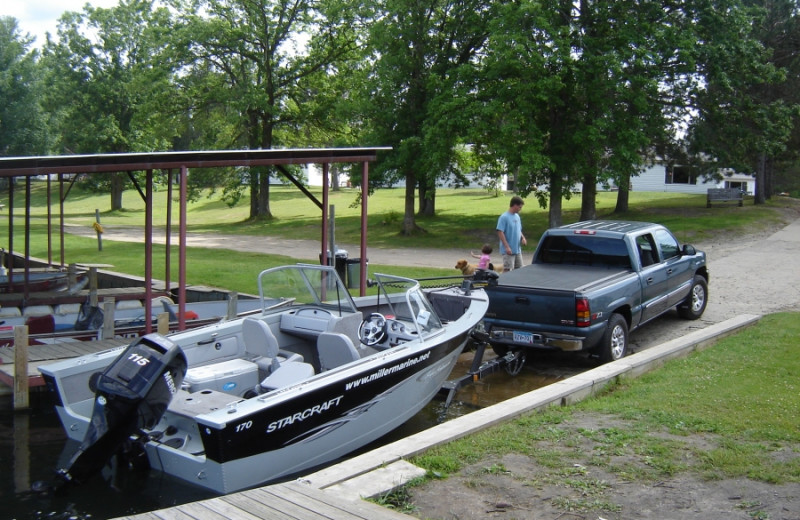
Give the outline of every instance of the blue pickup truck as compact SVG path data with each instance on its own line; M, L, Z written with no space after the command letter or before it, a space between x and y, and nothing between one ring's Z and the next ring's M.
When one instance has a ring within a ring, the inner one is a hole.
M490 301L484 324L492 348L500 356L530 348L569 351L587 351L598 356L604 362L620 359L627 354L629 332L673 308L685 319L695 320L701 317L707 305L709 275L705 254L690 245L681 246L673 234L663 226L651 223L615 221L585 221L548 230L543 235L535 251L532 264L490 279L487 289Z

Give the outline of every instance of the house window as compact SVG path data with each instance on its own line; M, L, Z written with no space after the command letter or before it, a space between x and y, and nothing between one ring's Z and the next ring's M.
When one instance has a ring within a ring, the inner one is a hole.
M690 167L682 166L672 166L666 168L666 173L665 184L686 184L697 185L697 176Z
M747 192L748 186L747 187L747 182L737 181L725 181L724 186L726 188L738 189L744 192Z

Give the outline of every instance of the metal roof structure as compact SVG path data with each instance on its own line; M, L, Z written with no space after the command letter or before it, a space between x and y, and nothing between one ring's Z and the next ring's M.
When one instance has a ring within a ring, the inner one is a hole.
M14 157L0 158L0 177L38 175L62 173L82 173L144 171L150 169L208 168L213 167L303 164L358 163L373 162L377 160L377 152L392 149L387 147L370 147L366 148L286 149L207 151L154 152L105 154L48 156Z
M25 241L26 277L28 272L29 245L30 177L42 175L58 175L61 195L59 199L60 207L61 260L63 268L63 211L65 174L108 173L146 171L146 186L144 191L136 184L137 189L145 202L145 289L147 293L152 290L152 182L154 170L177 171L180 189L179 206L179 328L185 328L184 312L186 289L186 236L187 176L190 169L218 167L275 166L321 208L322 214L320 258L327 258L328 226L328 166L332 163L360 163L362 167L361 235L360 248L361 270L360 291L363 296L366 286L366 258L368 171L368 163L377 161L379 152L392 150L388 147L367 147L363 148L283 149L157 152L50 156L12 157L0 158L0 177L26 177L25 223L26 232ZM323 201L319 201L300 184L283 166L291 165L320 164L323 171ZM9 251L13 254L13 183L9 183ZM151 299L148 294L145 302L145 315L150 315ZM167 250L169 251L169 233L167 233Z

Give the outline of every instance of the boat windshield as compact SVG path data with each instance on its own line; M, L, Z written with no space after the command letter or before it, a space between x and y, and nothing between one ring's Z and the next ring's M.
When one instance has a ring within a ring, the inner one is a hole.
M339 313L352 313L357 311L351 296L338 276L334 268L329 266L299 264L297 265L276 267L262 271L258 277L259 295L261 299L263 313L279 310L290 305L311 304Z
M389 275L375 274L375 279L379 288L378 311L388 318L399 320L413 324L421 337L437 332L443 328L442 323L430 302L422 290L417 280Z

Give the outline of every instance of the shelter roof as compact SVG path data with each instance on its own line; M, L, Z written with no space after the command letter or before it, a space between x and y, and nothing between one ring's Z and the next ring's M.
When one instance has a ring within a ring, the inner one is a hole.
M351 163L376 161L378 152L392 149L388 147L368 147L360 148L282 149L206 151L151 152L80 155L42 156L0 158L0 177L40 175L59 173L81 173L135 171L152 169L201 168L233 166L246 166L327 163Z

